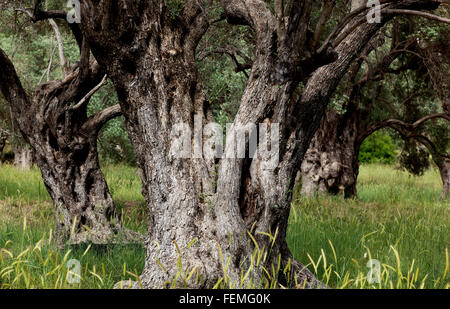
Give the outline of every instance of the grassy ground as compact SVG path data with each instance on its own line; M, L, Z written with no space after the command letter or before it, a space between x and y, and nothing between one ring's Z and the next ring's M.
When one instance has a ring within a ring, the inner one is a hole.
M441 185L437 171L433 170L418 178L382 165L367 165L361 167L358 189L359 199L345 200L340 197L321 197L317 199L294 198L288 233L288 243L296 258L305 263L319 278L333 287L362 288L393 287L412 288L449 288L448 272L449 264L448 257L449 233L449 205L439 200ZM24 288L29 287L52 288L110 288L116 282L130 278L134 280L143 269L145 256L144 247L136 245L84 246L69 246L62 250L55 248L51 241L54 222L50 199L44 187L38 170L20 171L10 166L0 165L0 288ZM136 169L123 166L104 167L105 173L110 189L127 227L144 233L146 229L145 203L140 192L140 180ZM82 282L77 285L69 285L65 279L67 275L66 263L72 258L81 261ZM369 270L366 266L369 259L376 259L380 262L381 280L379 284L367 284L366 275Z
M421 177L413 177L406 173L381 165L366 165L361 167L358 183L358 199L344 200L340 197L327 197L305 200L298 198L294 200L288 233L288 242L297 259L311 264L312 268L320 260L317 270L319 277L333 286L341 286L347 283L344 277L347 273L354 278L358 272L365 277L369 269L366 265L370 258L379 260L383 272L381 287L411 287L441 288L448 287L449 282L445 272L448 267L449 223L449 204L439 199L442 186L437 170L431 170ZM360 282L356 287L360 287L366 282Z

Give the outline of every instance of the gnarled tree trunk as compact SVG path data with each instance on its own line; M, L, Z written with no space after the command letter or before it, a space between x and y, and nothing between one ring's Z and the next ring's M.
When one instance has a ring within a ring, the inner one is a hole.
M2 158L3 154L4 147L6 146L7 136L7 132L0 128L0 159Z
M88 118L86 108L89 98L84 95L98 83L104 75L96 64L87 68L71 70L64 80L56 80L39 86L30 100L22 87L13 65L4 52L0 49L0 62L2 69L0 76L0 84L2 92L11 106L13 115L22 134L34 153L36 162L41 171L44 183L53 201L56 216L58 237L60 243L67 240L71 243L90 241L96 243L105 243L115 241L122 230L111 195L99 166L96 143L99 130L106 121L120 114L120 109L118 105L104 110ZM73 102L83 102L75 107Z
M287 31L276 27L277 22L266 3L258 0L246 1L223 1L228 22L250 25L257 33L256 55L240 107L231 129L253 124L280 124L279 159L274 168L268 168L261 157L243 159L222 158L217 169L214 160L200 155L195 158L181 158L171 148L177 136L171 131L174 125L184 122L186 131L193 134L196 115L204 124L211 120L211 111L200 90L195 63L195 46L208 27L207 14L198 1L184 1L180 11L165 5L162 1L82 2L82 31L91 44L95 57L107 70L115 85L142 173L143 190L150 212L146 262L141 278L144 287L161 287L176 279L190 287L213 287L219 280L240 287L241 272L250 268L252 255L255 251L268 253L261 265L253 264L250 278L268 280L261 268L275 266L280 262L281 269L291 265L290 274L296 273L299 283L308 287L317 287L321 284L298 262L293 259L285 240L295 174L324 113L329 98L351 63L382 24L363 24L335 49L340 56L336 62L335 53L327 48L321 53L308 56L302 49L306 44L306 23L293 24ZM308 17L308 8L299 4L293 8L291 21L297 21ZM292 101L291 96L299 80L305 81L306 87L299 102ZM231 150L235 136L227 134L226 151ZM200 137L189 135L195 154ZM182 282L183 273L196 273L189 282ZM282 273L275 273L272 279L282 280ZM291 53L295 45L297 53Z
M356 113L346 113L342 115L334 111L328 111L322 121L319 129L312 140L301 166L301 193L307 196L311 196L318 193L337 194L344 191L345 197L349 197L356 196L356 182L359 170L358 166L357 139L359 135L358 125L361 120Z
M448 199L449 197L450 183L450 159L446 158L447 159L442 160L438 166L440 172L441 178L443 184L443 188L441 196L441 199Z
M33 152L31 148L29 148L25 145L17 147L16 147L13 152L14 152L14 165L22 169L29 169L32 167L33 163Z

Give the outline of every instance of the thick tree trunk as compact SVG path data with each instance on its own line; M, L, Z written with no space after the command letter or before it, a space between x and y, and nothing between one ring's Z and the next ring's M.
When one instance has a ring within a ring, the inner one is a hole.
M184 1L182 9L176 14L161 1L123 1L126 3L82 1L82 31L91 44L95 57L107 70L115 85L142 173L143 190L150 212L146 262L141 278L144 287L163 287L174 280L189 287L213 287L219 280L227 286L241 287L241 274L251 268L250 277L255 283L282 280L281 272L266 275L262 268L291 267L290 275L296 274L300 286L317 287L321 285L309 271L293 259L286 243L286 233L295 174L311 139L318 127L329 98L351 63L380 25L363 25L336 50L342 54L339 61L316 71L309 79L299 104L292 104L291 95L297 83L287 77L294 75L306 78L320 65L316 63L292 74L291 69L297 68L302 55L288 56L281 61L276 52L277 47L275 19L263 1L224 1L227 18L230 22L239 22L243 19L252 19L244 22L258 31L258 42L256 55L240 108L231 128L263 123L280 125L279 159L274 168L267 168L266 162L259 157L250 159L222 158L217 170L215 160L204 156L180 158L179 148L173 149L174 142L180 134L188 133L196 155L196 143L202 141L201 137L192 136L196 117L204 124L212 120L210 107L203 97L198 81L194 54L197 43L208 27L206 13L197 1ZM231 149L236 137L228 132L225 154ZM301 40L306 34L306 25L293 30ZM174 133L171 128L180 122L186 125L184 131ZM257 265L252 257L255 252L266 258ZM188 281L184 276L192 272L194 276ZM330 58L326 64L336 59Z
M443 185L443 191L442 189L441 199L445 200L449 199L450 181L450 159L446 158L441 158L441 159L438 163L435 159L435 161L437 164L440 174Z
M29 169L32 167L33 163L33 153L32 149L27 147L28 146L22 146L15 149L14 150L14 165L22 169Z
M29 140L36 152L36 161L41 171L44 183L54 203L58 234L61 241L67 240L72 243L92 242L98 244L114 242L127 241L126 237L121 239L121 232L120 221L116 212L113 200L99 165L96 144L96 136L70 136L74 140L63 146L55 138L49 128L44 125L35 135L29 136Z
M88 118L86 111L86 104L73 108L72 102L80 102L84 95L100 81L103 74L95 65L86 75L81 69L70 72L64 80L52 81L37 88L31 101L27 96L16 73L13 65L4 52L0 50L0 62L3 68L0 75L0 84L2 92L12 108L12 112L22 134L34 153L36 162L41 171L44 183L53 201L56 216L58 239L61 243L67 240L71 243L77 243L89 241L95 243L105 243L132 239L135 235L122 229L111 195L99 166L96 141L99 130L106 121L120 114L119 106L108 108ZM120 232L126 237L121 238Z
M357 139L359 135L358 125L362 120L353 112L351 116L347 113L341 115L334 111L328 111L326 115L322 120L321 126L312 140L301 166L301 193L307 196L312 196L318 193L337 194L344 191L345 197L349 197L356 196L356 181L358 174L359 167L358 166Z

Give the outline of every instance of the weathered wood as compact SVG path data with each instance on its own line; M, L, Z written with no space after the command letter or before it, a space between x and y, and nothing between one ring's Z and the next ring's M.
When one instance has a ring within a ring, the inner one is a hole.
M186 282L189 287L212 287L223 274L223 267L228 264L226 277L233 283L240 278L242 269L249 268L249 259L256 248L271 248L264 266L277 263L280 257L282 267L290 265L300 284L310 287L322 286L304 266L293 259L285 240L294 178L312 137L319 126L330 97L350 65L373 35L388 19L379 24L363 24L333 49L328 45L318 53L308 50L308 30L306 26L311 10L311 1L294 1L285 28L280 26L267 4L259 0L223 0L227 22L251 26L257 37L256 54L240 106L232 128L251 123L280 123L280 160L275 169L265 169L261 159L221 159L217 169L214 161L203 157L186 159L180 158L169 150L175 137L171 133L172 125L185 122L190 130L194 129L194 115L202 116L204 124L212 119L211 110L201 91L195 64L195 48L208 27L207 14L199 1L184 1L178 11L161 1L82 1L82 32L89 42L96 58L114 82L142 174L143 191L150 212L146 263L141 278L144 287L163 287L179 273L179 261L182 260L182 272L195 269L202 280ZM426 1L400 1L388 6L394 8L428 8L437 6ZM301 80L306 84L300 100L292 101L292 94ZM262 270L256 266L250 276L256 280L264 277ZM227 136L227 147L232 147L233 137ZM270 233L276 237L272 239L262 233Z
M92 118L87 118L86 108L74 111L70 109L72 102L76 102L84 96L86 89L90 89L101 80L103 73L95 69L90 69L88 79L82 78L80 70L71 71L64 80L57 80L38 86L31 100L22 87L13 65L4 52L0 49L0 64L3 68L0 74L0 87L6 99L11 106L14 118L22 134L31 147L28 151L34 153L35 160L41 171L44 183L53 201L57 224L58 239L61 243L67 241L74 243L90 241L96 243L108 243L116 240L121 241L119 234L123 231L110 193L98 162L97 145L97 134L103 122L98 121L92 122ZM110 119L111 113L106 116L99 114L92 116ZM128 232L124 232L126 237L131 236Z

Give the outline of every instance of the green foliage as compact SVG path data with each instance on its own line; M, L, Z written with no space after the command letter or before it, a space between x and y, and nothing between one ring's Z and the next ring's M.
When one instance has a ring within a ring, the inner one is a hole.
M170 13L170 18L172 19L176 19L176 17L180 14L184 7L184 3L183 0L164 0L165 4L168 8Z
M428 170L430 166L429 154L428 153L423 146L414 141L409 140L404 143L405 144L399 157L400 166L413 175L422 176L426 170Z
M122 163L133 166L136 165L136 157L135 152L128 135L123 117L118 117L107 122L102 128L98 137L98 150L100 161L106 164L115 164ZM116 93L112 83L109 83L103 87L92 97L88 106L88 114L91 115L107 107L118 104L118 101Z
M396 157L396 147L390 136L382 132L378 131L364 140L360 148L359 158L359 162L364 163L377 163L391 164L395 161Z
M198 66L200 78L208 100L212 107L216 121L223 126L227 123L232 122L239 107L241 98L247 81L247 77L245 72L235 72L235 64L229 55L225 53L216 51L232 46L240 52L233 54L239 63L244 64L246 60L241 58L242 54L251 59L253 55L252 33L245 27L232 27L226 23L221 22L210 26L208 31L201 41L197 50L198 57ZM208 9L213 15L212 19L220 17L223 12L222 5L216 6L213 5Z

